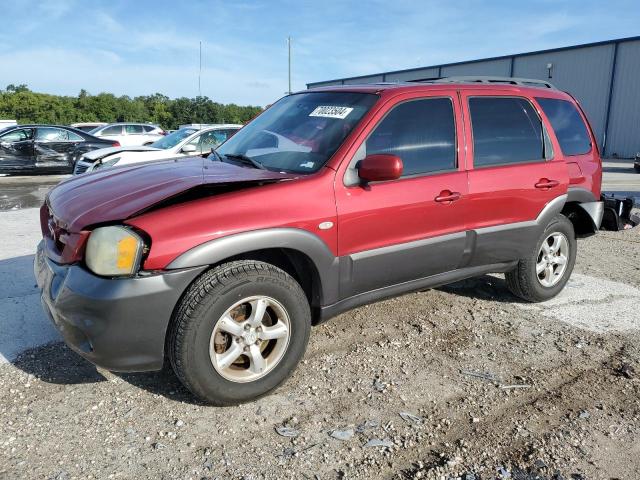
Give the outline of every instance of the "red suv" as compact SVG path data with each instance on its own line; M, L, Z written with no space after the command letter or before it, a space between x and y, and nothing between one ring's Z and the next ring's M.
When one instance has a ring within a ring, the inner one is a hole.
M41 209L43 238L34 265L45 309L71 348L98 366L115 371L160 370L167 356L183 384L203 400L220 406L256 399L279 385L290 375L304 354L311 327L347 310L377 300L493 272L504 272L512 294L528 301L545 301L562 291L574 267L578 237L596 233L602 219L601 162L594 136L581 109L571 96L541 82L510 80L501 83L447 80L427 83L329 87L284 96L209 156L116 168L66 180L51 191Z

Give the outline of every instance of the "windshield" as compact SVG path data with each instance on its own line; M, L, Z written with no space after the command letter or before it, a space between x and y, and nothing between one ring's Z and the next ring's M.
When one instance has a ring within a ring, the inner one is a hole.
M316 171L326 163L365 114L378 99L377 95L352 92L310 92L286 96L272 106L219 147L216 151L222 155L229 155L228 160L235 161L240 156L247 156L267 169L299 173L311 173Z
M152 147L166 150L174 147L185 139L198 131L197 129L187 128L183 128L172 133L156 141L149 145Z

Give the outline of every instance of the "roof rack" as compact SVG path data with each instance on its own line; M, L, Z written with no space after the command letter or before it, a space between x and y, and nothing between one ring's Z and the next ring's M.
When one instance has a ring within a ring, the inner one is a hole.
M427 81L434 83L472 83L495 84L505 84L544 88L558 90L555 86L549 82L543 80L513 77L483 76L451 76Z

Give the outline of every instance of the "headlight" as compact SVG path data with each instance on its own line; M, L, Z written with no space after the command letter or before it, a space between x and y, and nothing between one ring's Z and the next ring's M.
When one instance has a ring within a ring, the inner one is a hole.
M90 234L87 244L85 256L86 263L90 270L99 275L106 276L114 276L133 275L139 267L140 262L144 247L144 243L140 236L128 228L118 226L98 227Z
M102 168L115 166L121 158L122 157L116 157L106 161L97 161L92 169L95 170Z

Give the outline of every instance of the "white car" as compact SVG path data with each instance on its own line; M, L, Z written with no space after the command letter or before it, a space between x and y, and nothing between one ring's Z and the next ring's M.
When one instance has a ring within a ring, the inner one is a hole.
M176 131L148 146L130 147L110 147L92 151L83 155L76 164L73 174L79 174L109 167L160 160L190 156L207 154L239 130L243 126L236 124L220 124L201 129L193 128L184 128Z
M135 146L148 145L162 138L165 134L164 130L156 125L137 123L113 123L93 129L89 133L97 137L119 142L121 146Z
M74 123L70 125L72 127L88 133L92 130L94 130L100 127L108 125L106 122L82 122L78 123Z

